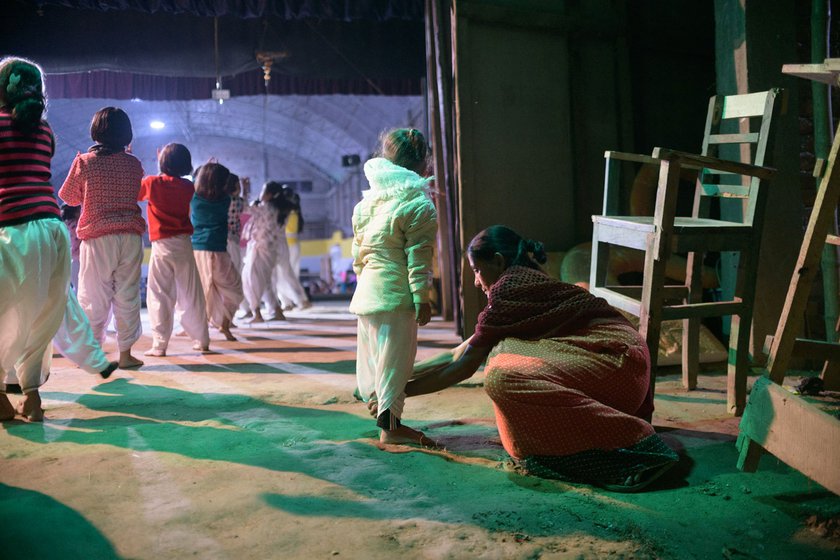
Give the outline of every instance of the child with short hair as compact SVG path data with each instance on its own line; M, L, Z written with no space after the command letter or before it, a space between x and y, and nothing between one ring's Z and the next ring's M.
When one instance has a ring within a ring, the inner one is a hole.
M158 152L159 175L144 177L137 200L148 200L147 212L152 249L148 267L147 306L153 337L152 346L144 355L161 357L165 356L173 328L176 302L182 311L180 322L186 333L194 342L193 349L203 351L209 351L209 336L203 289L196 264L191 239L193 228L190 218L190 206L195 190L193 183L185 177L192 171L191 153L183 144L170 143Z
M431 177L424 177L428 165L429 148L422 134L417 129L394 129L381 135L380 156L367 161L363 168L370 186L354 209L352 221L354 234L352 246L353 267L357 277L357 285L349 309L358 316L357 382L360 395L371 408L377 407L377 426L381 428L380 441L384 443L403 443L432 444L423 433L401 424L406 385L412 374L417 345L417 327L430 321L433 257L437 228L437 212L430 193Z
M137 202L143 171L140 161L126 150L133 137L130 119L123 110L115 107L105 107L95 113L90 126L91 138L95 143L87 152L76 156L67 177L58 194L68 204L82 206L76 233L81 241L78 300L89 319L97 341L102 346L110 309L114 313L119 351L119 368L138 368L144 363L130 354L133 344L140 338L142 331L140 315L140 279L143 256L142 235L145 230L145 222Z
M228 217L230 198L226 192L230 171L221 164L210 162L200 167L195 177L195 191L191 203L192 220L194 229L192 240L195 258L204 291L206 306L206 313L209 320L230 341L236 340L230 329L232 318L243 297L240 273L235 267L227 251L228 227Z

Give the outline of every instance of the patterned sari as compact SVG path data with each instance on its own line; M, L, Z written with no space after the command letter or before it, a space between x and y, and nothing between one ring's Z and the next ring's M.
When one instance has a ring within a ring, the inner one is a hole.
M485 369L486 376L485 389L493 402L498 427L505 450L531 473L539 476L594 482L619 483L635 473L675 462L678 456L655 434L653 427L644 418L653 413L650 392L650 361L647 346L637 331L616 311L584 290L558 281L538 271L521 267L510 267L490 290L488 307L482 312L471 345L493 344Z

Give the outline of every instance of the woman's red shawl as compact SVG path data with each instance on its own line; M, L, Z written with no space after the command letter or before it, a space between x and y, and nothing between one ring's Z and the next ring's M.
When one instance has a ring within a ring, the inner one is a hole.
M479 315L476 329L470 344L477 347L493 346L504 338L513 337L530 340L568 335L585 326L593 319L614 319L618 322L629 324L623 316L603 299L596 297L584 289L555 279L540 271L522 266L512 266L505 271L491 288L487 306Z

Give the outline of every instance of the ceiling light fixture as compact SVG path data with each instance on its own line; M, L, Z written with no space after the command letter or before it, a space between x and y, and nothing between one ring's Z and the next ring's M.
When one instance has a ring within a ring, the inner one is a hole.
M214 19L214 49L215 61L216 79L215 88L211 93L212 99L218 101L220 105L224 103L224 101L230 99L230 90L224 89L222 87L222 80L219 69L219 30L218 15Z

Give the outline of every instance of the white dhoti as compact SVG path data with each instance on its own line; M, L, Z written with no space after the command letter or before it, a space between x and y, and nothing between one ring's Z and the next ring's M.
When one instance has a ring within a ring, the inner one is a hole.
M229 255L226 251L210 251L194 250L194 256L204 293L207 319L219 328L225 320L230 321L243 298L241 279L239 272L235 269Z
M309 300L304 289L300 283L299 278L295 274L290 261L290 256L289 247L285 238L281 238L277 245L277 259L275 267L275 288L276 292L284 306L291 304L297 307L305 307Z
M273 244L266 244L249 242L244 260L242 275L246 279L244 285L247 290L244 295L251 310L259 309L261 299L264 293L270 286L272 273L276 262L277 252Z
M64 317L53 340L54 345L58 351L88 373L97 374L106 369L110 363L100 345L96 340L88 319L78 301L75 292L72 288L68 290Z
M52 353L51 342L60 325L65 312L70 266L70 242L66 227L59 219L42 219L17 225L0 227L0 373L4 379L6 372L15 371L25 394L36 390L48 379Z
M140 279L143 254L141 236L134 234L115 234L82 241L80 249L80 265L78 299L89 320L96 340L102 345L105 337L105 330L112 308L116 327L119 352L129 351L142 334L141 317Z
M405 395L405 387L412 375L417 346L417 325L414 311L395 311L368 315L358 315L357 366L356 376L360 395L366 402L373 398L378 401L378 411L379 415L390 409L391 418L402 418Z
M172 334L176 304L180 314L179 319L181 325L194 342L205 348L209 345L209 337L204 290L198 271L189 234L152 241L152 248L148 271L147 295L146 299L153 339L153 349L165 351Z

